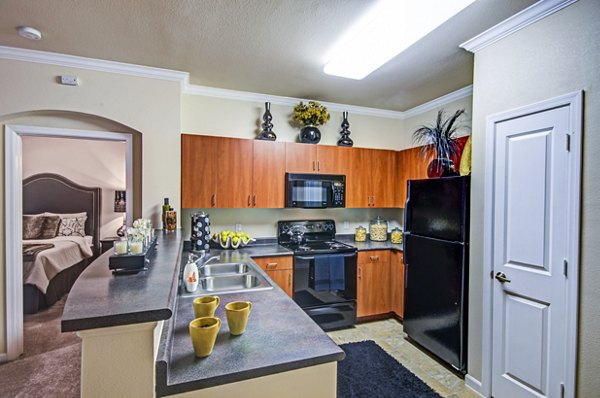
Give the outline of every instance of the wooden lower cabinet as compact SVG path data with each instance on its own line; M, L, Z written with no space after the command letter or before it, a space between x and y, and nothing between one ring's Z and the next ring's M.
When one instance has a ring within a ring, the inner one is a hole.
M390 312L391 308L390 273L390 250L381 250L379 251L362 251L358 253L357 267L357 317L362 317L385 314Z
M403 260L403 253L398 251L392 251L391 254L391 310L397 317L403 318L404 306L405 268Z
M288 296L293 297L293 256L279 256L277 257L258 257L253 259L269 276L275 283L285 291Z

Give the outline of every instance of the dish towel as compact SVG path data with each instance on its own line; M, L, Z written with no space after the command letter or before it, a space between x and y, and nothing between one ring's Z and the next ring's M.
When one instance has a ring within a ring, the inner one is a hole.
M345 256L341 254L336 255L330 255L329 258L330 287L330 290L334 291L337 290L345 290L345 260L344 262Z
M313 277L310 281L310 287L316 291L330 291L330 277L329 256L315 256Z

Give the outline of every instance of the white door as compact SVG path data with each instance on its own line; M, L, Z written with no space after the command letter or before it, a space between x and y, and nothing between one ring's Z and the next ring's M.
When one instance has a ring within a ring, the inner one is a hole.
M496 398L539 397L560 397L565 377L566 345L566 303L567 283L565 266L567 243L565 237L568 224L569 151L568 147L569 107L565 106L496 123L494 171L493 218L493 326L492 395Z

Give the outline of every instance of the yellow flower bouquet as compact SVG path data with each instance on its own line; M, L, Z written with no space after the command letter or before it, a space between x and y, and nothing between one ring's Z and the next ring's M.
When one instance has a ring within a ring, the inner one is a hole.
M316 101L309 101L306 105L302 100L299 104L294 107L293 114L293 120L303 125L308 125L319 126L324 124L330 119L330 115L327 110L327 108Z

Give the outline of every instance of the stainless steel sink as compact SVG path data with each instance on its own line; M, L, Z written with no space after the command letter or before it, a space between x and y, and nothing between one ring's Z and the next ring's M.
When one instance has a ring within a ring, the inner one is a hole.
M220 263L216 261L220 257L213 257L202 263L199 264L199 283L196 292L189 293L184 289L183 296L195 296L207 294L219 294L258 291L272 289L273 287L261 273L256 265L251 262L230 262Z
M243 263L223 263L221 264L212 264L203 266L200 270L200 277L209 276L245 274L251 271L247 264Z
M238 291L256 288L261 286L261 280L255 275L247 275L233 275L209 277L201 278L200 281L201 289L209 292Z

